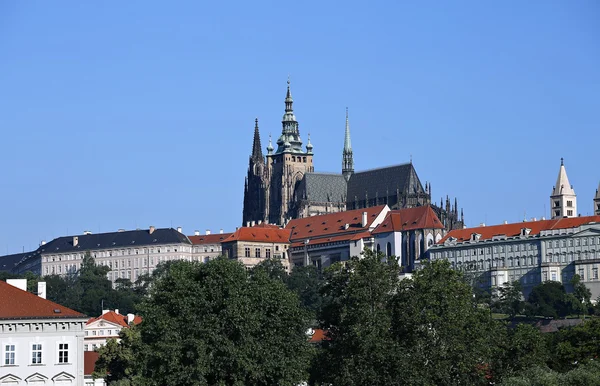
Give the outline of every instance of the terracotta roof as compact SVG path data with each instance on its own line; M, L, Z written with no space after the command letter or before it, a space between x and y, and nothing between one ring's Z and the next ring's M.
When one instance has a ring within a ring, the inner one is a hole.
M351 234L345 234L334 236L329 237L325 236L326 237L312 238L308 239L308 245L316 245L323 244L331 242L348 241L358 240L362 238L369 237L371 236L371 232L368 231L359 233ZM292 243L292 247L300 247L305 245L305 241L302 240Z
M99 353L94 351L84 351L84 375L87 376L92 374L95 368L95 364L99 357Z
M285 228L291 230L291 241L296 241L308 238L314 238L344 234L351 234L368 230L369 226L381 212L385 208L385 204L373 207L315 216L291 220ZM367 226L362 227L362 213L367 211ZM348 229L345 229L345 224L349 225Z
M325 340L329 340L331 338L327 337L327 333L325 330L321 329L315 329L314 332L309 341L311 343L317 343L321 342Z
M91 318L87 321L87 325L100 320L104 320L112 323L117 324L123 327L128 327L127 319L127 315L122 315L117 313L113 311L108 311L108 312L95 318ZM141 317L136 315L134 318L133 323L135 325L141 323L142 319Z
M452 237L459 241L465 241L470 240L472 234L476 233L481 235L480 240L484 240L491 239L495 236L502 235L509 237L520 236L522 228L527 228L531 230L528 236L539 235L541 231L559 229L565 229L577 227L589 223L595 222L600 223L600 216L586 216L584 217L562 218L558 219L533 221L508 224L495 225L462 229L450 231L447 235L438 242L438 244L444 243L448 238Z
M86 318L83 314L38 296L34 294L20 289L0 280L0 319L36 319L41 318L45 319L64 318Z
M188 238L192 243L193 245L212 244L219 244L233 233L219 233L217 234L188 236Z
M390 211L384 220L372 233L377 234L391 232L395 232L418 229L443 229L444 227L431 207L428 204L427 206L423 206Z
M226 239L222 242L244 241L263 242L273 243L275 242L282 243L288 243L290 238L290 230L270 227L256 227L242 227L238 229Z

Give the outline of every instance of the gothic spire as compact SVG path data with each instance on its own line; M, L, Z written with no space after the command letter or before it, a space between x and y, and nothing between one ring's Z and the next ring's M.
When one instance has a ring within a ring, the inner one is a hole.
M287 86L287 91L285 101L285 111L288 112L293 112L293 101L290 88L290 78L288 75Z
M268 156L269 155L271 155L274 149L272 143L271 134L269 134L269 143L267 147Z
M351 144L350 132L349 123L348 108L346 108L346 114L345 135L343 153L342 173L347 182L354 172L353 155Z
M282 120L282 133L277 142L278 147L276 153L277 154L285 152L299 153L303 153L302 146L302 142L299 131L299 126L293 111L293 101L290 88L290 80L288 76L287 89L285 101L285 111Z
M562 195L560 194L574 195L575 193L572 187L569 182L564 164L564 160L565 159L561 158L561 164L556 184L553 190L553 195Z
M260 136L258 124L258 118L255 119L254 135L253 142L253 146L251 158L255 160L263 158L262 149L260 140Z

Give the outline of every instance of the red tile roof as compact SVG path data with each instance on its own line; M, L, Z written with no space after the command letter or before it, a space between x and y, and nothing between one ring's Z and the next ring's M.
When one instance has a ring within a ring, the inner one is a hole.
M423 206L390 211L384 220L371 234L378 234L390 232L395 232L418 229L443 229L444 227L431 207L430 205Z
M91 318L87 321L87 325L100 320L104 320L112 323L117 324L123 327L128 327L127 319L127 315L122 315L117 313L113 311L108 311L108 312L95 318ZM133 325L137 325L142 322L142 317L135 315L133 321Z
M469 228L450 231L447 235L438 242L438 244L444 243L448 238L452 237L459 241L465 241L470 240L472 234L476 233L481 235L480 240L484 240L491 239L495 236L500 235L505 235L508 237L520 236L522 228L527 228L531 230L529 235L539 235L541 231L559 229L565 229L577 227L589 223L600 223L600 216L586 216L584 217L563 218L559 219L534 221L506 224Z
M327 335L326 331L322 329L315 329L314 332L309 341L311 343L317 343L321 342L325 340L329 340L330 339Z
M0 280L0 319L10 319L67 318L86 318L83 314L48 300L42 298L32 293L20 289Z
M233 233L218 233L220 234L200 235L188 236L188 238L192 243L193 245L212 244L219 244Z
M288 243L290 238L290 230L270 227L242 227L237 230L226 239L222 243L237 241L268 242L269 243Z
M84 374L85 376L90 375L92 374L95 368L95 364L99 357L99 353L94 351L84 351Z
M309 238L314 238L330 236L342 234L351 234L367 230L369 226L382 211L386 205L382 205L373 207L315 216L291 220L285 228L291 230L291 241L297 241ZM367 226L362 228L362 213L367 211ZM348 229L345 229L345 224L349 225Z
M326 237L312 238L308 239L308 245L318 245L332 242L347 241L351 241L358 240L362 238L371 237L371 232L367 231L365 232L350 234L345 234L334 236L329 237L325 236ZM305 245L305 240L297 241L291 244L292 247L301 247Z

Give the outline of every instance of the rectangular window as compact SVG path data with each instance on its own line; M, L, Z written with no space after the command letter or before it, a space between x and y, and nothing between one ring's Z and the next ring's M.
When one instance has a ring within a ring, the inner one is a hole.
M15 345L5 345L5 356L4 365L14 365L15 363Z
M594 280L598 280L598 268L593 268L592 271L592 279Z
M68 344L66 343L60 343L59 346L59 353L58 351L59 362L60 364L69 363L68 358Z
M265 253L265 257L268 258L266 259L271 258L271 250L270 248L266 248Z
M568 200L567 201L567 205L568 207L572 207L573 206L572 201Z
M250 249L251 248L247 247L245 249L245 257L250 257Z
M567 216L573 216L573 210L567 210Z
M256 258L260 258L261 257L260 248L255 248L255 256Z
M42 345L40 344L33 344L32 347L32 357L31 364L41 364L42 362Z
M581 280L584 280L584 269L579 269L578 272L578 274Z

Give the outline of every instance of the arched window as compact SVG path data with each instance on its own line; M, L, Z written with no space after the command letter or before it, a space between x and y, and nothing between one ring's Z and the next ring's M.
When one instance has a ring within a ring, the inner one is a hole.
M392 256L392 246L390 242L388 242L387 245L386 256Z

